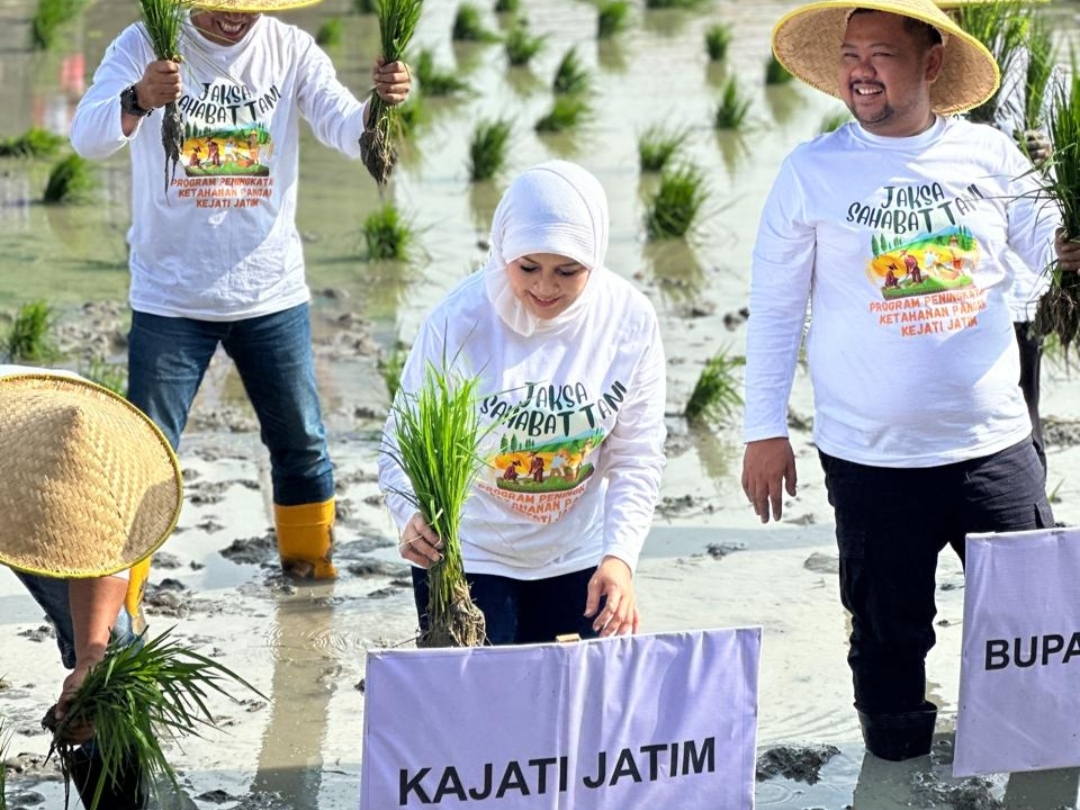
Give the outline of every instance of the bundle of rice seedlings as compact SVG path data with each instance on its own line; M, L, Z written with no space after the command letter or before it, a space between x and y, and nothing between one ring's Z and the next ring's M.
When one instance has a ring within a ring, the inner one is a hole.
M552 85L553 92L557 94L580 94L587 93L591 87L591 78L588 71L582 63L575 46L572 46L564 55L557 68Z
M1047 102L1052 90L1052 81L1058 59L1057 50L1050 25L1046 17L1040 14L1029 12L1027 34L1025 42L1029 58L1026 76L1024 117L1026 130L1043 131L1046 125L1046 112Z
M66 137L54 134L46 130L34 127L28 130L22 135L12 138L0 140L0 157L26 157L30 158L54 156L68 140Z
M850 112L846 110L838 110L835 112L829 113L824 116L819 126L819 134L822 134L834 131L852 119Z
M469 172L472 181L483 181L492 179L505 167L508 147L512 130L511 122L505 119L491 120L486 119L478 122L474 129L470 147Z
M388 181L397 159L397 151L394 145L392 132L397 115L394 107L383 100L373 88L369 98L368 123L360 138L361 158L369 172L381 189ZM376 0L382 56L389 63L404 60L407 47L417 27L424 0Z
M705 33L705 45L710 61L717 62L725 58L732 39L732 35L730 26L720 23L710 26Z
M721 99L715 114L714 122L716 129L729 130L737 130L742 129L746 121L751 101L746 98L738 84L736 76L732 75L728 78L722 90Z
M409 499L443 542L442 559L428 568L429 601L427 606L428 626L417 641L418 647L469 647L482 645L486 639L484 615L472 602L464 572L460 540L458 533L461 513L480 466L478 446L483 434L478 415L477 400L478 378L461 376L448 370L445 358L442 369L428 364L420 390L411 392L401 391L392 408L395 420L395 447L384 449L399 464L411 482L412 492L402 494Z
M689 135L689 129L670 129L662 125L656 124L650 126L643 132L638 141L639 166L642 172L660 172L684 143Z
M316 33L315 38L318 45L326 47L331 47L340 44L343 39L344 33L344 27L340 18L333 17L326 20L319 28Z
M778 60L771 52L765 63L765 82L766 86L783 85L790 83L794 77Z
M560 95L555 98L550 112L538 120L535 126L536 132L561 132L576 129L590 117L592 112L590 105L584 97L573 95Z
M399 340L395 340L385 357L380 357L377 363L377 370L386 385L390 403L394 402L400 387L401 376L409 349Z
M385 260L407 261L409 257L411 244L415 240L412 230L393 203L387 203L369 214L365 219L363 225L363 234L367 250L367 258L372 261Z
M981 42L995 58L1004 78L1010 75L1010 65L1024 46L1027 35L1027 19L1021 8L1020 0L999 0L999 2L965 4L958 7L958 19L962 28ZM997 116L1001 89L1000 85L987 101L967 113L970 120L982 123L993 123Z
M97 185L91 164L77 154L72 154L56 163L51 169L43 195L43 202L50 204L75 203L84 201Z
M745 365L745 356L730 356L727 349L723 349L707 360L684 409L684 415L690 421L707 420L714 423L728 419L743 402L740 392L740 384L735 374L735 369Z
M545 35L534 35L530 33L526 19L519 17L506 35L504 46L509 64L513 66L521 66L525 65L542 50L546 40Z
M205 701L212 691L232 698L224 685L229 681L244 686L264 698L252 685L218 662L183 647L170 638L171 629L148 641L143 634L134 644L109 643L103 660L89 671L62 720L56 720L53 706L41 722L53 735L50 753L57 752L64 777L70 782L76 746L69 741L69 729L93 726L95 746L104 766L89 810L98 810L102 793L109 782L116 783L129 763L138 762L150 793L157 793L165 779L178 794L181 790L175 773L161 748L160 735L198 734L203 727L214 728L214 719Z
M481 17L481 10L471 3L464 3L457 8L452 28L452 40L458 42L492 42L498 40L498 36L484 27Z
M1075 58L1070 78L1056 88L1049 117L1049 134L1053 149L1047 171L1041 173L1044 193L1049 195L1060 208L1065 239L1080 240L1080 78ZM1036 333L1041 336L1055 336L1061 347L1063 355L1067 357L1070 345L1075 345L1080 334L1080 273L1062 270L1055 261L1050 265L1051 285L1038 302L1034 326Z
M426 48L419 51L411 66L413 74L419 84L420 91L429 96L448 96L468 89L468 84L454 72L441 70L436 66L434 52L430 49Z
M57 359L60 355L52 336L52 330L57 320L52 307L44 300L36 300L20 305L4 340L4 351L9 362L43 362Z
M519 0L496 0L494 11L497 13L516 13L519 9Z
M609 39L626 28L629 11L629 3L625 0L606 0L598 6L597 33L597 39Z
M143 21L151 47L157 59L178 62L182 60L179 50L180 35L187 5L186 0L140 0ZM166 157L164 179L165 193L167 197L170 181L180 160L184 137L183 119L175 102L169 102L162 111L161 138Z
M700 168L692 164L686 164L679 167L666 169L661 173L659 188L647 198L645 219L646 233L648 241L684 237L689 233L708 196L704 175Z
M125 396L127 387L127 375L125 366L109 362L99 357L95 356L90 358L87 367L79 369L79 373L87 379L121 396Z

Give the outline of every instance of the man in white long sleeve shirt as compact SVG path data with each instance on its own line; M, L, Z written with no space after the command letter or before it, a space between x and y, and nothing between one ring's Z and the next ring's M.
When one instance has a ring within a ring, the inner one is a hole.
M207 0L199 2L182 25L180 41L183 63L156 59L142 23L127 27L110 46L72 122L72 145L83 157L104 158L129 144L132 163L133 222L129 231L132 323L129 341L129 399L152 418L176 448L200 382L219 344L235 363L260 424L270 456L277 538L283 569L296 577L332 578L336 572L331 560L334 482L316 385L310 333L309 298L300 237L296 225L299 119L303 115L322 143L356 159L368 109L337 79L331 61L308 33L259 12L309 4L309 0ZM404 100L411 82L404 64L377 61L372 75L377 94L391 105ZM178 165L167 166L162 144L163 114L153 112L174 102L183 120Z
M840 2L817 2L788 13L773 30L775 54L798 78L846 102L856 121L799 147L785 161L763 211L753 260L747 354L744 490L762 521L780 517L783 493L795 494L795 461L787 434L786 413L808 302L813 310L807 348L815 396L814 434L836 518L842 602L853 613L849 660L866 748L882 758L897 760L929 753L937 707L925 700L925 656L932 645L936 557L948 545L962 555L965 533L1027 529L1053 525L1027 412L1019 387L1016 343L1005 295L1013 278L1003 255L1011 249L1033 267L1043 267L1054 257L1056 212L1033 199L1030 165L1008 137L991 128L944 116L982 103L998 84L998 69L991 55L928 0L872 0L859 9ZM1075 267L1073 249L1064 247L1068 266Z

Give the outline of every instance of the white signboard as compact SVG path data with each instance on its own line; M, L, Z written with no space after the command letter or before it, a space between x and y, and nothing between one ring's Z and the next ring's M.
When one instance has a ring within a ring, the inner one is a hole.
M502 810L752 809L753 805L760 628L642 635L571 643L465 649L369 651L367 662L360 810L481 807Z
M1080 531L1076 528L967 536L963 646L954 767L956 776L1080 766Z

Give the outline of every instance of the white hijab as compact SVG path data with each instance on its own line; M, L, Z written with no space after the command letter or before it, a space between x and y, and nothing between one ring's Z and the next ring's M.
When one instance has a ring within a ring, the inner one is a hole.
M606 196L602 186L592 174L574 163L555 160L540 164L524 171L509 186L495 211L490 238L490 252L484 272L487 296L503 321L516 333L527 337L538 331L545 331L572 321L581 316L606 283L604 261L608 244L609 217ZM534 253L548 253L568 256L590 270L584 290L575 302L555 318L541 319L530 312L515 295L507 277L509 262Z

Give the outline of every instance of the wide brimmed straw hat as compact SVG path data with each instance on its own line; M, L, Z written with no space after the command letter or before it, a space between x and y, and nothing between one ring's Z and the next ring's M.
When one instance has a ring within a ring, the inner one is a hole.
M1049 2L1049 0L935 0L935 4L940 8L945 9L955 9L963 6L976 5L1005 4L1021 4L1042 3Z
M314 5L322 0L195 0L192 4L195 11L218 11L240 13L271 13Z
M931 0L868 0L861 2L846 0L817 0L790 12L775 25L772 35L773 50L778 60L795 76L806 83L834 97L841 98L838 74L839 52L850 14L857 7L910 17L930 24L942 34L945 50L944 65L931 89L932 110L945 114L962 112L978 106L990 98L998 87L1000 75L995 59L979 41L965 32Z
M163 543L175 526L182 502L182 480L176 457L164 436L142 412L113 392L80 378L41 373L26 373L0 378L0 564L32 573L65 578L98 577L123 571L149 555Z

